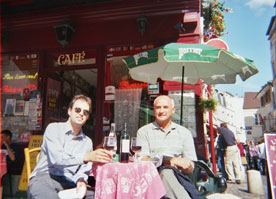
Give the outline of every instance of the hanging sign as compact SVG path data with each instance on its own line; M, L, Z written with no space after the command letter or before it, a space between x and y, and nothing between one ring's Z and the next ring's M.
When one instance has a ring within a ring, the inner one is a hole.
M150 95L155 94L159 94L159 82L155 83L157 84L148 84L148 94Z
M48 78L47 81L47 86L46 103L46 116L49 117L59 118L60 100L61 86L61 82L57 80L51 79L53 78Z
M106 86L105 89L105 100L107 101L111 100L115 100L115 86Z

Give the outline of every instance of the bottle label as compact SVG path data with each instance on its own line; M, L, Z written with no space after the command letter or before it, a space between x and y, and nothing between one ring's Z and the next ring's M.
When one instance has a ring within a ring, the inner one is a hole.
M123 145L121 146L122 148L121 152L124 153L129 153L130 151L130 140L126 139L123 139L121 144Z

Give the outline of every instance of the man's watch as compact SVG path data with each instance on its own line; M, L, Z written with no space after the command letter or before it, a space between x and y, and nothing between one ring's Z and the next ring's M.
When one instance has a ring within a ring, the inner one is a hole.
M163 155L163 159L162 164L165 165L170 165L170 161L173 157L165 155Z

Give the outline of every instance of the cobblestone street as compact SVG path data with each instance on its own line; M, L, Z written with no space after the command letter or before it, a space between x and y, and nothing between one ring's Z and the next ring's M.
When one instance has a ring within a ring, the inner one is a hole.
M253 199L251 198L258 199L267 199L267 181L266 176L262 176L263 187L264 193L265 194L261 195L250 193L248 191L247 179L243 180L241 184L228 184L228 187L226 193L232 194L237 196L243 199Z
M214 194L210 196L208 196L208 199L267 199L267 177L266 175L262 175L261 178L262 178L263 188L264 194L257 194L249 193L248 190L247 180L247 176L245 175L241 183L242 184L227 184L227 189L225 193L223 194Z

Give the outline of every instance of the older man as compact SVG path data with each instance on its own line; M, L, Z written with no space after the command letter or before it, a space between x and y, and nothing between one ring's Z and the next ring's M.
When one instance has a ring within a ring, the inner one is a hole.
M191 173L194 169L194 165L193 161L197 160L194 144L193 138L191 132L184 127L172 122L172 116L175 111L175 107L172 99L168 96L163 95L156 98L154 102L154 115L156 120L152 123L148 124L144 126L139 129L137 135L138 139L142 142L142 148L141 155L145 157L149 157L153 155L157 154L163 157L163 165L167 165L175 167L182 171L182 173L187 174ZM172 199L182 199L191 198L187 191L185 189L179 182L176 177L172 169L163 169L160 173L161 178L163 182L167 192L166 197Z
M93 150L92 141L83 132L81 127L85 124L89 117L91 110L92 103L90 98L83 95L77 95L70 101L68 112L69 118L67 122L52 123L48 125L45 131L41 147L40 158L35 168L30 177L30 182L28 188L28 198L37 199L58 199L58 192L62 190L77 187L77 192L84 190L86 198L93 198L94 194L92 190L87 189L87 179L92 166L91 162L98 162L105 163L111 161L111 155L109 151L102 149Z

